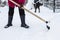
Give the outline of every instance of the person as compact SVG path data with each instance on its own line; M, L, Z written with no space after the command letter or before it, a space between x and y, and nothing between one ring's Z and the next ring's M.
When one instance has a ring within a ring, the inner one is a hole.
M40 6L44 5L38 1L40 0L34 0L34 3L35 13L38 8L39 12L40 14Z
M7 5L7 2L5 1L1 4Z
M0 5L1 7L1 2L3 1L0 0Z
M21 27L28 28L30 27L25 23L25 13L24 9L20 8L23 7L25 2L27 1L25 0L8 0L9 9L8 16L8 24L3 28L7 28L11 26L12 26L12 22L14 13L14 9L16 5L17 6L19 10L19 13L21 21ZM16 4L12 3L12 1L15 2L21 6L19 8Z
M0 4L1 4L1 0L0 0Z
M4 1L0 0L0 7L5 7L6 5L6 1Z

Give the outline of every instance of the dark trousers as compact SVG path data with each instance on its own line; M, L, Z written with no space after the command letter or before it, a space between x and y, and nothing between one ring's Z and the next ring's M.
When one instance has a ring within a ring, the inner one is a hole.
M37 2L35 5L34 3L35 11L36 13L37 9L38 9L40 13L40 6Z
M13 16L14 14L14 8L10 7L9 6L9 10L8 14L9 12L8 16ZM20 8L18 8L19 10L19 14L20 16L25 15L25 13L24 9Z
M40 6L44 5L43 4L38 2L39 3L35 3L34 5L35 9L35 13L37 9L38 9L40 13Z
M14 8L9 7L8 18L8 23L9 25L12 24L12 21L14 13ZM21 24L25 24L25 13L24 9L20 8L17 9L19 9L19 13L21 20Z

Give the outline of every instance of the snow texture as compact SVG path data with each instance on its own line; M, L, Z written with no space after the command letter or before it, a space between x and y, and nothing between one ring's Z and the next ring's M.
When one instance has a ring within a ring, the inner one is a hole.
M47 31L46 24L37 18L26 11L25 10L26 16L26 23L31 27L28 29L23 28L19 25L21 24L20 19L18 12L18 8L16 7L14 11L16 12L14 12L13 23L12 21L13 24L14 25L9 28L5 29L4 27L7 23L8 19L8 9L9 11L8 6L4 6L6 7L0 7L0 40L60 40L60 31L59 33L60 27L60 13L53 13L53 11L48 8L47 8L43 6L41 6L41 10L39 14L37 9L37 12L35 14L39 16L48 21L49 21L51 22L47 24L52 28L48 31L48 29ZM26 9L28 7L29 10L33 12L34 12L34 9L30 10L28 5L27 7L26 5Z

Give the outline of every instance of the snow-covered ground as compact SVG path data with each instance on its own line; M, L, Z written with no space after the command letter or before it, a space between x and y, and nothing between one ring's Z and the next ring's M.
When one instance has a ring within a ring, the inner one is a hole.
M28 29L23 28L19 25L21 24L19 15L18 10L18 8L15 8L15 12L13 20L12 24L13 22L13 26L12 26L9 28L5 29L4 27L7 23L8 19L8 6L4 6L6 7L1 8L3 7L0 7L0 40L60 40L60 30L59 32L60 28L60 13L53 13L53 11L48 8L47 8L43 6L41 6L41 10L40 13L36 12L38 13L34 13L37 15L48 21L50 21L50 23L48 25L52 28L48 31L47 32L46 24L37 18L26 11L25 14L26 12L26 23L31 27ZM34 9L30 10L30 11L34 12ZM28 5L27 8L29 8Z

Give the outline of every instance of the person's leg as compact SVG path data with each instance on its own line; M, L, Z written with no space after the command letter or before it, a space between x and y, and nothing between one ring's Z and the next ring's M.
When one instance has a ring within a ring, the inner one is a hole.
M40 7L38 5L38 10L40 14Z
M37 7L35 7L35 13L37 11Z
M38 11L40 14L40 3L38 1L37 5Z
M35 4L35 13L37 10L37 4Z
M9 7L8 18L8 24L3 28L7 28L11 26L12 26L12 21L14 12L14 8Z
M28 28L30 27L25 23L25 13L24 9L19 8L19 13L21 20L21 27Z
M37 7L36 9L36 4L33 4L35 9L35 13L36 11Z

